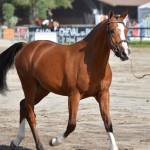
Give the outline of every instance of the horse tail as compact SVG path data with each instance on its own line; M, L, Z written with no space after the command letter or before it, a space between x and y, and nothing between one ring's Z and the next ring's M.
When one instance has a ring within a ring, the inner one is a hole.
M19 52L24 45L25 45L27 44L23 42L20 42L16 43L11 46L0 54L0 94L1 94L5 95L5 91L7 91L8 90L6 80L6 76L9 69L13 66L16 54Z

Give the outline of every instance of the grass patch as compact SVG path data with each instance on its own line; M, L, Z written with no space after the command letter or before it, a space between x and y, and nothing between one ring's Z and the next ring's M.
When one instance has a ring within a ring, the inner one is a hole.
M131 41L133 42L129 42L129 46L137 48L150 48L150 41L141 41L143 42L139 41Z

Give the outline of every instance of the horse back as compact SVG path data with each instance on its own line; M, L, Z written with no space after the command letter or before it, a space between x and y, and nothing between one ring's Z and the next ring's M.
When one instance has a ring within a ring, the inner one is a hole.
M76 86L79 72L79 65L82 59L82 54L78 52L80 51L74 47L74 45L67 46L48 41L35 41L30 43L22 49L16 58L16 66L19 76L22 74L33 78L43 87L48 90L62 95L67 95L70 90Z

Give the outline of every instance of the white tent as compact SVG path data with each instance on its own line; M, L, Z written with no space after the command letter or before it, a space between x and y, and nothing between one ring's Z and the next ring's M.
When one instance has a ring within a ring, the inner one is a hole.
M150 2L147 3L138 7L138 19L140 22L141 19L145 19L146 17L150 17Z
M147 3L138 7L138 19L139 23L143 26L141 27L150 28L150 2L148 3ZM150 37L150 30L148 29L147 28L144 32L145 36Z
M99 1L109 4L113 6L139 6L148 2L150 1L148 0L99 0Z

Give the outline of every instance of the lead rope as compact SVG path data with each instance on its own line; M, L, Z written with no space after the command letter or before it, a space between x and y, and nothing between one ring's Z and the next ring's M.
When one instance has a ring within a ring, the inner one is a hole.
M141 76L139 76L135 75L134 71L133 70L133 65L132 58L130 58L131 64L131 72L135 78L140 79L144 78L146 76L150 76L150 74L145 74Z

